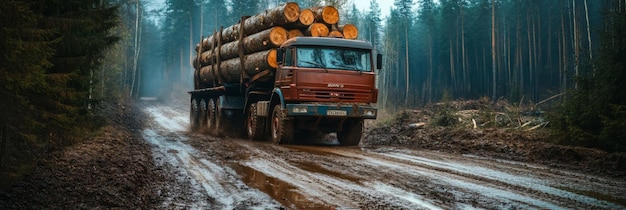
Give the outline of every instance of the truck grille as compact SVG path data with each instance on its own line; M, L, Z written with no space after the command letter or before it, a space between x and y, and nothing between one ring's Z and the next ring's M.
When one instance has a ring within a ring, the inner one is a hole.
M299 94L300 100L309 101L314 101L349 102L360 102L369 103L371 100L371 93L363 92L355 92L336 90L322 90L300 89Z

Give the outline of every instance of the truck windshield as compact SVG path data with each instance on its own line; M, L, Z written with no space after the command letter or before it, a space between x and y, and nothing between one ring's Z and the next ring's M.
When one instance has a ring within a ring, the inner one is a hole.
M333 69L347 70L362 71L371 71L371 51L364 49L336 48L303 47L299 47L297 50L297 66L301 67Z

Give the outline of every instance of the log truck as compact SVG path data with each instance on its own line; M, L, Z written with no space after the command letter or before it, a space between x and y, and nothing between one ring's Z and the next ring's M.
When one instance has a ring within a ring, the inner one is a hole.
M211 36L204 38L196 46L197 54L193 62L194 68L194 90L190 91L190 126L192 131L207 131L212 135L220 135L241 133L254 140L262 140L269 139L276 144L291 144L311 132L331 133L335 132L340 145L351 146L358 145L361 139L365 119L374 119L378 116L376 106L378 91L375 85L376 77L375 69L381 69L382 54L377 54L369 42L352 39L347 37L356 37L356 27L349 25L338 25L338 12L333 6L326 6L301 10L296 3L290 2L251 17L243 17L239 23L215 32ZM340 36L327 37L332 32Z

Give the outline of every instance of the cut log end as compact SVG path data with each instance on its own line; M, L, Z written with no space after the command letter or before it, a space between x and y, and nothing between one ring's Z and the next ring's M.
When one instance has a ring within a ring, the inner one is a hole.
M273 49L269 51L267 55L267 61L270 67L277 68L278 66L277 59L276 61L277 55L277 53L275 49Z
M285 18L288 22L294 22L298 20L300 18L301 14L300 8L298 4L293 2L289 2L285 4L283 13Z
M345 36L339 31L330 31L328 35L328 37L337 38L342 38Z
M307 30L307 34L305 35L316 37L327 37L329 33L329 31L328 27L324 24L320 23L313 23Z
M335 7L331 6L325 6L321 8L321 12L317 14L319 14L322 16L317 18L321 18L322 21L327 24L337 24L335 23L339 22L339 13L337 9Z
M301 30L297 29L293 29L288 31L288 39L290 38L304 36L304 35Z
M301 11L300 10L300 15L299 19L300 23L306 26L312 25L315 19L315 16L311 10L309 9L305 9Z
M287 30L282 27L278 27L277 25L277 27L273 27L271 32L270 33L270 40L274 45L278 46L284 42L288 37L288 35Z
M351 24L346 24L338 27L343 34L344 38L349 39L357 39L358 37L358 29L355 25Z

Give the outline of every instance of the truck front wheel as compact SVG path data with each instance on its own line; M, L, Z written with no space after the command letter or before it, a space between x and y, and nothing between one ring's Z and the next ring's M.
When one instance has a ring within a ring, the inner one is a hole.
M344 122L343 127L340 131L337 132L338 142L339 140L340 145L345 146L354 146L358 145L360 141L362 136L363 126L363 119L349 119Z
M248 111L248 115L246 121L248 138L252 140L258 140L262 138L263 137L263 133L264 127L262 121L258 115L257 114L257 108L256 103L252 103L254 104L251 104Z
M277 144L284 144L291 143L294 137L294 128L293 121L287 118L286 114L283 111L280 105L276 105L273 110L272 115L271 121L272 141Z
M198 130L200 122L199 119L199 104L197 99L196 98L192 98L191 100L190 107L190 113L189 111L190 117L190 125L191 131L195 131L194 132Z

